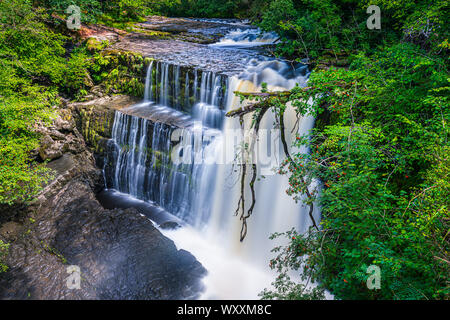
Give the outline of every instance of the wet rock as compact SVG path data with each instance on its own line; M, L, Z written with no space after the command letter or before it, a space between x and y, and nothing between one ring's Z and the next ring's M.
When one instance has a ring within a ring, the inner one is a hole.
M147 22L135 24L136 31L123 36L120 41L113 44L101 53L107 58L115 62L114 58L128 55L149 57L156 60L176 64L181 66L230 75L237 75L245 69L250 59L256 59L262 55L255 48L246 50L227 48L226 50L208 45L219 41L224 35L235 29L251 29L251 26L233 21L211 21L180 18L154 17L148 17Z
M146 30L159 31L171 34L174 39L179 40L206 44L215 42L224 34L238 27L244 29L252 27L242 23L236 24L237 21L228 21L224 20L220 21L204 20L199 19L199 20L184 18L173 18L157 16L152 16L147 18L147 22L136 24L136 27Z
M93 154L87 147L98 139L106 140L111 133L112 120L106 121L110 115L114 115L115 109L125 107L135 102L131 97L102 97L94 101L78 104L67 104L50 126L36 124L35 130L43 135L39 152L42 158L52 160L47 164L54 174L54 179L48 183L38 197L26 207L0 207L2 218L15 219L0 226L0 240L10 244L5 263L9 268L7 272L0 274L0 299L182 299L198 297L202 289L200 280L206 271L190 253L176 248L175 244L160 233L148 218L144 217L135 209L104 209L94 197L104 186L102 171L96 167ZM72 289L67 286L68 267L73 265L79 267L81 272L81 289ZM86 135L86 140L95 137L87 145L78 128Z
M112 46L115 50L138 52L145 56L156 60L178 65L183 67L194 68L229 75L236 75L245 70L248 65L248 61L252 59L258 59L261 55L254 51L233 49L231 48L226 50L202 44L189 42L170 40L153 40L141 39L131 35L126 37L121 41Z
M168 221L163 223L159 226L161 229L170 230L175 230L181 227L177 222L172 221Z
M149 220L141 216L134 210L103 210L96 201L89 201L82 199L68 204L64 211L77 213L63 216L56 221L58 230L54 242L55 248L73 264L80 265L87 282L94 283L98 293L98 297L102 299L177 299L190 297L202 288L198 282L204 271L194 257L185 251L177 251L173 242L162 236ZM94 256L96 261L92 262Z

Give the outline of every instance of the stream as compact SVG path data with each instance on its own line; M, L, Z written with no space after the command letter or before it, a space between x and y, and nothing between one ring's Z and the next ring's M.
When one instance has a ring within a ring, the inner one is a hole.
M304 233L311 225L305 206L286 194L288 177L275 174L274 170L284 159L279 134L274 128L275 118L269 111L261 123L259 139L255 145L258 152L257 179L255 183L256 202L253 213L247 221L248 229L244 241L240 241L242 222L235 214L241 193L241 166L236 165L236 158L245 143L252 124L252 115L245 115L242 126L238 119L225 117L225 113L241 106L240 99L233 92L260 92L264 82L270 91L291 90L295 85L305 86L309 75L306 65L299 63L292 64L266 55L265 47L277 42L277 34L265 33L244 23L217 20L213 22L223 24L227 32L218 42L209 45L188 43L179 41L164 41L133 44L153 60L148 67L145 85L145 95L141 103L116 112L103 171L107 188L98 196L104 207L136 207L158 227L164 235L173 240L178 248L188 251L209 271L203 281L205 289L200 299L258 299L258 293L270 287L276 276L269 268L269 261L274 255L270 250L281 244L281 240L268 240L271 233L289 231L293 227ZM285 117L288 145L297 134L304 134L313 128L315 118L308 116L298 119L293 108L288 108ZM250 171L245 188L246 211L251 202ZM315 219L320 221L320 212L316 210Z

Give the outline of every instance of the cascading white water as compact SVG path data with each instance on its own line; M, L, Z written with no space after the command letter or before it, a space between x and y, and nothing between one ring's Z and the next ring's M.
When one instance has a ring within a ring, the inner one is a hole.
M200 102L196 103L193 108L193 115L195 119L202 121L202 124L208 127L215 128L220 128L221 126L222 120L224 113L218 106L221 92L222 91L221 76L218 75L211 72L203 72L202 74L200 92Z
M192 209L197 191L196 185L201 179L203 165L186 161L177 164L171 163L171 155L175 142L171 140L175 130L179 129L178 123L183 123L180 138L199 154L191 154L191 159L201 158L202 149L210 142L206 141L199 149L194 145L196 136L205 134L216 135L217 129L221 127L224 111L224 90L226 83L224 76L212 72L194 70L195 78L201 81L189 82L191 70L183 70L178 66L165 63L152 61L148 67L145 85L144 102L128 109L147 111L147 116L160 119L160 121L151 121L132 113L116 112L112 133L112 139L109 144L104 170L107 187L156 204L189 223L198 219ZM204 126L198 133L193 129L196 121ZM182 104L181 92L185 93L189 106ZM191 118L176 109L193 113ZM181 90L181 83L185 84L185 89ZM151 100L158 100L157 105Z
M264 172L265 178L255 184L255 188L257 200L253 215L248 220L248 233L243 242L239 242L242 223L234 213L237 208L240 192L240 174L232 164L207 165L204 169L210 172L203 174L200 189L194 202L208 209L209 215L205 222L205 217L196 220L197 224L192 228L185 228L174 231L164 231L166 235L172 238L180 247L190 251L202 262L209 271L209 275L205 279L207 290L202 298L209 299L234 299L238 298L251 299L257 298L257 294L270 285L274 278L268 264L271 257L271 249L282 243L269 240L270 235L276 232L283 232L294 228L303 233L311 224L306 207L296 202L285 192L288 187L288 177ZM278 61L269 61L256 64L251 64L247 71L229 80L227 111L240 107L240 98L234 96L234 91L247 92L257 92L261 90L261 83L266 82L270 91L280 91L292 89L295 84L305 85L307 78L305 66L293 71L286 63ZM207 147L207 152L215 154L218 162L224 162L220 159L236 151L223 143L222 138L233 135L235 130L240 130L241 126L238 119L226 118L222 135ZM313 128L314 118L309 115L298 120L293 109L288 107L285 117L286 133L292 132L297 123L297 133L303 135ZM259 130L271 130L275 121L273 115L268 113L263 119ZM244 128L249 129L252 122L252 115L246 115L244 119ZM271 146L279 145L279 136L273 136ZM248 182L245 194L249 203L251 198ZM268 150L262 143L259 147L264 155ZM314 214L316 222L320 220L320 214L317 209ZM274 156L281 156L275 164L280 164L284 157L282 153ZM294 135L287 134L288 144L290 144ZM214 195L209 199L205 199L203 192ZM261 177L261 167L259 167L257 176Z
M232 31L226 35L218 42L214 44L211 44L211 46L218 47L254 47L258 46L275 44L278 38L277 34L273 32L263 32L259 29L252 29L254 28L246 29L239 28Z
M280 137L275 133L270 136L270 149L263 139L255 144L262 154L272 153L269 163L258 166L258 177L263 179L255 183L256 203L252 216L248 220L248 232L243 242L239 242L242 222L235 213L240 195L240 167L233 164L237 148L243 140L239 139L230 144L227 138L242 130L239 120L224 117L225 112L242 106L239 98L233 92L259 92L263 83L268 83L268 90L279 91L292 89L296 84L304 86L307 80L307 68L303 65L294 66L276 59L249 60L247 69L239 75L228 78L223 75L195 69L191 70L161 62L152 62L149 67L145 84L145 102L133 107L131 113L117 112L104 172L107 186L160 206L185 221L187 225L179 229L161 231L175 241L176 245L193 253L209 272L204 281L207 289L202 298L207 299L255 299L260 291L269 286L274 277L268 266L271 255L270 250L281 243L269 240L269 236L275 232L284 232L294 227L301 232L306 230L311 224L306 208L286 194L288 180L286 176L275 175L270 169L279 165L285 156L283 152L273 152L280 143ZM293 109L288 107L285 116L285 123L288 145L295 134L305 134L313 127L314 119L309 115L298 120ZM190 163L173 163L170 158L176 143L170 140L176 130L183 143L183 157L190 159ZM261 122L260 131L268 132L273 128L275 121L273 114L268 112ZM244 116L243 130L251 128L252 114ZM247 181L245 191L246 203L251 202L250 188ZM196 138L200 136L200 147L196 148ZM183 123L181 129L172 123ZM209 134L214 138L208 140L203 139ZM320 220L319 213L316 209L316 221ZM186 112L192 116L186 121ZM244 38L237 42L256 38ZM147 118L140 117L144 112Z
M194 68L194 71L164 62L151 61L147 71L144 94L144 102L153 102L160 106L167 107L185 112L190 114L197 120L202 121L204 126L212 128L220 128L224 114L226 85L227 77L210 71L201 71Z

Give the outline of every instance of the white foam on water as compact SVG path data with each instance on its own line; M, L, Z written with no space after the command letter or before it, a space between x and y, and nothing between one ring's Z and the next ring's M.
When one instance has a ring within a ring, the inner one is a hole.
M279 38L277 34L273 32L263 32L259 29L252 28L248 29L243 29L239 28L226 34L219 42L209 45L215 47L255 47L259 46L276 44Z
M161 230L163 234L175 242L177 248L186 250L193 254L200 263L204 266L208 273L203 280L206 290L199 299L206 300L225 300L234 299L253 300L258 299L258 294L265 288L269 288L276 276L269 269L265 270L258 266L247 262L238 255L233 255L218 236L215 240L210 237L205 240L205 235L200 231L191 227L185 227L175 230Z
M276 255L270 251L275 247L288 244L288 239L269 240L270 235L276 232L285 232L294 227L301 232L305 232L311 224L307 213L308 207L296 202L285 192L288 187L288 177L278 175L269 175L255 184L256 204L253 215L248 219L248 232L243 242L239 241L242 222L235 213L240 195L239 173L233 173L233 164L221 164L215 166L212 175L203 174L196 203L208 203L210 214L197 221L197 225L162 232L175 242L177 246L191 252L203 265L208 271L208 275L203 279L206 289L201 299L259 299L258 295L266 288L271 288L271 283L276 279L276 273L269 268L269 261ZM296 83L306 85L306 75L301 75L288 79L283 76L288 73L289 66L281 62L257 62L238 77L232 77L229 81L227 111L238 108L241 100L234 95L234 91L247 92L259 92L263 82L267 83L270 91L290 90ZM219 164L221 157L234 153L233 148L229 149L223 144L223 140L219 137L209 147ZM299 119L297 131L287 136L289 146L295 134L306 134L312 127L315 120L311 115ZM293 108L288 108L285 118L286 132L291 132L297 120ZM222 132L222 138L227 135L227 131L242 127L238 119L226 118ZM272 114L268 113L261 123L261 129L271 129L275 120ZM252 116L244 116L244 128L251 128ZM212 188L212 199L205 199L201 194ZM314 213L317 223L320 219L320 212L316 209ZM247 185L245 193L249 204L250 194ZM293 274L293 277L298 279L298 275ZM280 156L279 161L283 160Z

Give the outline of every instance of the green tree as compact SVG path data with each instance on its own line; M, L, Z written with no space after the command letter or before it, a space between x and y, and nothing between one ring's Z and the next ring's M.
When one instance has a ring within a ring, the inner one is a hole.
M265 291L263 297L275 297L282 292L284 296L296 296L304 290L285 279L286 269L301 270L303 277L320 283L320 288L329 289L337 298L350 299L436 299L448 297L449 253L449 168L448 121L450 114L448 99L448 72L443 59L429 57L426 52L412 44L397 44L369 56L361 53L355 56L349 69L332 68L312 73L308 89L296 88L287 96L300 113L329 114L331 120L327 123L321 122L308 137L298 137L296 147L307 146L312 152L292 155L292 161L287 161L280 170L280 174L288 174L290 181L289 194L300 200L312 178L323 180L324 187L320 193L314 193L322 211L322 231L312 230L303 236L292 232L286 234L291 240L290 246L275 249L281 254L270 263L280 271L283 281L276 280L277 291ZM369 265L378 265L382 272L382 289L374 291L366 287L367 275L366 270ZM312 107L305 103L311 97L315 99Z

